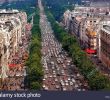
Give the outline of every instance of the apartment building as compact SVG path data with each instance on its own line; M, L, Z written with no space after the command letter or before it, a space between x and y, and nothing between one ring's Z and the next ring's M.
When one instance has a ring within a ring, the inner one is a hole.
M64 13L63 17L64 15L63 20L63 24L65 28L65 29L69 29L70 25L71 16L71 12L72 11L68 10Z
M110 22L109 25L103 25L102 29L101 27L100 36L100 56L99 54L100 57L101 62L102 61L105 66L110 67Z
M20 46L21 43L22 45L22 38L20 38L24 35L25 35L26 32L25 32L27 21L27 16L25 12L20 12L17 10L0 10L0 70L1 68L0 75L1 73L0 77L3 78L7 77L7 73L9 69L9 65L11 62L13 58L13 57L18 50L19 50Z
M101 6L94 7L90 6L88 7L80 6L80 7L78 6L77 5L73 11L71 11L71 15L69 11L69 20L65 20L65 21L69 21L68 23L70 24L67 26L67 28L71 34L73 34L77 36L80 42L82 47L86 49L97 50L97 36L99 32L100 28L100 26L99 28L101 22L103 21L101 20L110 20L110 13L109 15L110 10L109 7L103 6L105 7L99 7ZM68 22L66 22L64 22L66 23ZM65 16L64 17L65 19ZM66 27L66 24L65 25Z

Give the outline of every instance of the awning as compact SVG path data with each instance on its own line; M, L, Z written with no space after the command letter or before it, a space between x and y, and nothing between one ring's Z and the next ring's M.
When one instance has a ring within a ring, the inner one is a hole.
M86 49L85 52L89 54L95 54L96 52L96 50L90 49Z
M9 67L12 68L18 66L15 64L9 64Z

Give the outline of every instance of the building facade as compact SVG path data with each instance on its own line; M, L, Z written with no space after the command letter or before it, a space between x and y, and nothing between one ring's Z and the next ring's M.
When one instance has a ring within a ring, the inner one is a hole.
M81 45L84 49L88 49L97 50L97 39L99 32L101 28L102 23L101 22L106 20L110 20L110 8L106 6L94 6L96 7L91 6L87 7L82 6L78 7L80 6L76 6L74 10L70 12L69 13L68 17L65 12L64 20L65 22L64 24L66 27L69 31L69 33L73 34L77 36L79 40ZM65 20L65 15L66 17L67 20ZM66 24L65 23L68 23L68 25ZM69 15L69 19L68 18Z
M20 44L22 44L22 38L21 38L24 34L25 36L25 31L26 27L25 29L27 22L27 16L25 12L20 12L17 10L9 10L11 11L7 10L9 11L4 10L0 10L0 69L1 69L0 73L1 71L0 76L1 78L5 78L7 77L7 73L9 69L9 65L12 61L13 57L19 49L20 48Z
M102 61L105 66L110 67L110 23L108 27L108 25L103 25L103 26L100 32L100 56L99 54L100 57L101 62Z

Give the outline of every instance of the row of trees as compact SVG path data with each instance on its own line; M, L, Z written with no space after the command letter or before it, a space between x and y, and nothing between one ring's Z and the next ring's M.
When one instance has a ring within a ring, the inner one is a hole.
M37 9L36 8L37 3L36 0L27 0L19 1L21 0L17 0L15 1L14 1L9 4L9 2L7 2L1 5L0 8L3 9L3 8L6 9L17 9L23 11L25 11L26 12L28 16L35 12L34 21L33 23L34 25L32 29L32 33L30 47L29 54L29 58L26 63L27 68L28 66L27 70L27 73L28 75L25 81L25 85L27 86L28 84L28 87L31 91L31 89L34 90L40 90L42 86L42 78L43 74L41 62L41 36L40 36L41 34L39 26L39 10ZM28 21L30 21L29 19Z
M45 11L47 15L48 19L51 23L53 29L56 37L62 44L64 49L68 51L72 58L74 62L79 69L82 74L83 75L84 75L87 80L91 90L95 90L108 89L110 88L110 79L109 81L108 77L105 76L98 71L95 66L92 62L87 56L85 52L82 50L81 49L77 41L76 37L70 35L60 26L59 25L55 20L53 16L46 7L45 10Z
M32 34L30 47L30 51L29 58L26 64L28 67L28 71L27 69L28 73L28 78L27 82L28 80L29 89L36 90L40 90L42 85L42 78L43 74L41 62L41 32L39 26L39 18L40 20L39 14L39 10L37 9L35 13L37 14L34 16L34 25L32 29Z

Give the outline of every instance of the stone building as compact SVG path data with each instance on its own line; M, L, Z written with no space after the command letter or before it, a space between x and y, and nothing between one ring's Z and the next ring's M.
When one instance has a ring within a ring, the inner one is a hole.
M101 6L94 6L96 7L90 6L86 7L82 6L78 7L80 6L76 6L74 10L70 12L71 11L67 11L64 15L64 21L64 25L69 31L69 33L76 35L78 38L82 47L86 49L87 48L95 50L97 49L97 36L101 27L100 28L100 23L105 20L110 20L110 11L109 7L103 6L99 7ZM67 20L65 20L65 19L69 19ZM69 23L67 24L65 24L65 23Z
M104 26L101 28L100 35L99 39L100 37L100 44L99 42L100 45L98 50L99 56L100 59L105 66L110 67L110 21L109 24L102 25Z
M1 78L3 78L7 77L7 72L9 68L9 64L10 64L13 58L13 57L20 47L20 44L22 44L22 38L21 38L24 34L25 36L25 29L27 22L27 16L25 12L20 12L17 10L7 10L9 11L4 10L0 10L0 66L1 72L0 70L1 74L0 72L1 76Z

